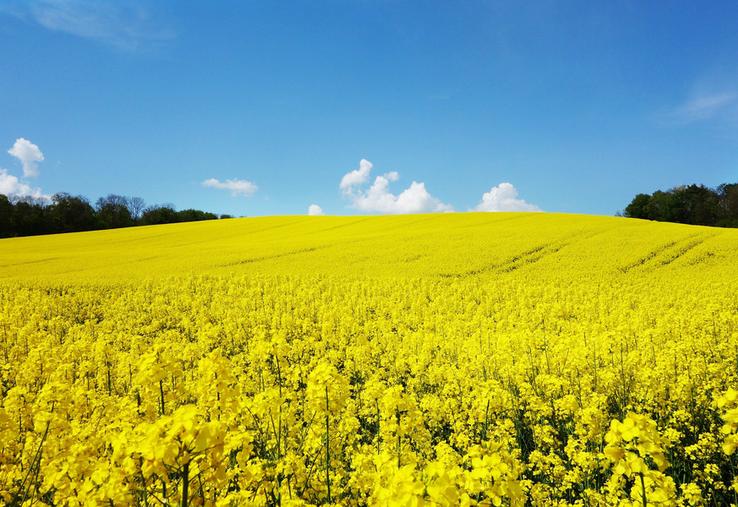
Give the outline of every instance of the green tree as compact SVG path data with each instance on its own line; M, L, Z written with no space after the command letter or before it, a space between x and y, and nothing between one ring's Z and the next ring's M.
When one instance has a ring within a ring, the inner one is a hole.
M176 213L178 222L200 221L205 220L211 220L216 219L219 217L215 214L194 209L187 209L185 210L177 211Z
M649 194L641 194L636 195L631 202L625 209L624 214L626 217L643 219L649 218L649 209L651 197Z
M52 198L52 203L48 209L48 215L51 222L49 225L55 232L70 232L92 230L96 228L96 220L95 211L88 201L83 196L72 196L66 193L57 193Z
M98 222L101 228L113 228L128 227L134 225L134 220L129 207L129 203L127 198L119 195L111 194L106 197L98 199L96 205Z
M15 232L13 220L14 208L13 204L6 195L0 194L0 237L7 237L14 236Z
M695 225L715 225L717 221L719 205L719 201L717 193L713 190L701 185L692 184L681 188L679 192L679 197L678 201L681 207L680 211L684 219L683 223L687 223Z
M663 221L676 221L677 214L675 212L676 205L674 197L671 192L665 192L658 190L651 195L648 208L648 218L652 220Z
M152 206L146 209L141 216L140 223L143 225L151 225L173 223L177 221L177 215L175 210L170 205L166 205L162 206Z
M738 182L731 184L722 184L717 187L718 203L718 225L728 227L738 227Z
M13 219L16 235L21 236L44 234L54 232L47 213L45 203L42 201L28 197L24 197L15 201L13 212Z
M716 190L700 184L692 184L675 187L667 191L658 190L651 194L637 194L625 210L625 216L636 218L647 218L653 220L675 222L697 225L738 227L738 184L721 184Z

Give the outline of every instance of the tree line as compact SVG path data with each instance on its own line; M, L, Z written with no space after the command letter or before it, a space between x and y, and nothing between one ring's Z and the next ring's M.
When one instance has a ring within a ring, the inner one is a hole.
M129 197L112 194L98 199L93 206L84 196L74 196L67 193L56 193L50 200L25 197L10 197L0 194L0 237L10 237L85 231L147 225L230 218L230 215L219 215L194 209L175 210L174 206L168 204L147 206L141 197Z
M623 212L628 217L689 224L725 227L738 227L738 183L726 184L713 188L695 184L679 186L666 191L658 190L651 194L637 194Z

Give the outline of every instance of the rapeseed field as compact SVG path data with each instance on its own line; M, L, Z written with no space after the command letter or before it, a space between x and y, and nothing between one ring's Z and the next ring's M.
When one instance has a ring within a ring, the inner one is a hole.
M241 219L0 240L0 501L12 505L284 505L634 505L725 505L738 503L738 231L606 217L532 213L454 213L387 217L285 217Z

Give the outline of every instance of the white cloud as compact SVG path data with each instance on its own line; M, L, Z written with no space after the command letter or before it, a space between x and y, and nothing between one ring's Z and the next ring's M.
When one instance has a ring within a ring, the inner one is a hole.
M313 216L317 216L324 215L324 213L322 209L319 205L315 204L310 204L308 208L308 215Z
M352 193L352 187L364 184L368 179L373 166L371 162L365 159L361 159L359 165L358 169L348 172L342 178L339 187L344 193L348 194Z
M712 118L732 109L735 110L738 105L738 93L731 91L722 91L716 92L712 91L695 94L683 103L674 108L664 116L665 123L670 124L683 125Z
M362 159L359 169L348 172L342 177L339 187L347 198L351 199L351 205L355 208L362 211L392 214L398 214L453 211L453 207L441 201L428 192L423 182L413 181L410 186L397 195L389 191L389 183L399 180L399 172L393 171L376 177L372 185L367 189L363 186L369 179L370 173L373 166L368 160Z
M522 199L518 198L518 190L510 183L504 182L491 188L490 191L483 194L481 202L474 208L474 211L484 211L488 212L505 211L541 211L541 209L534 205L529 203Z
M34 188L27 184L19 180L19 178L11 174L5 169L0 168L0 193L9 197L32 197L38 199L49 200L50 196L44 194L40 188Z
M221 181L215 178L210 178L202 182L202 186L212 188L230 191L232 196L243 196L247 197L250 196L256 192L258 188L256 184L248 180L236 179L228 179L224 181Z
M24 177L34 177L38 176L38 162L44 161L44 156L39 147L30 141L24 138L18 138L13 145L7 152L21 161L23 168L23 173Z
M126 2L90 0L30 0L24 1L9 2L0 10L53 31L63 32L75 36L95 40L123 50L135 50L145 45L171 39L174 35L171 29L164 28L154 19L150 7L140 0L130 0Z

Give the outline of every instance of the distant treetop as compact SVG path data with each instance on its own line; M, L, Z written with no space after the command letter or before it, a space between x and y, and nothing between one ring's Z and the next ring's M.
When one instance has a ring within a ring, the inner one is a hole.
M230 218L228 215L222 215L191 209L176 211L173 205L147 206L141 197L127 197L114 194L99 198L93 207L85 197L71 195L67 193L56 193L50 201L30 198L10 198L0 193L0 237L11 237L117 228L123 227Z
M696 184L679 186L666 191L657 190L652 194L637 194L625 209L624 214L627 217L688 224L727 227L738 227L738 183L720 185L714 189L701 185Z

